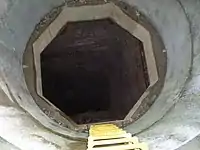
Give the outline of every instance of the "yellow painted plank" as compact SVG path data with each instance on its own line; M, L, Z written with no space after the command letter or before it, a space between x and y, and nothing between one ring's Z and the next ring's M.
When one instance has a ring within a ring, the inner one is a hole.
M98 147L89 148L88 150L148 150L148 148L146 144L144 143L140 143L138 144L132 144L122 145L112 146Z
M103 124L101 125L95 125L91 126L89 133L90 135L88 138L88 149L86 150L148 150L148 148L147 144L143 143L139 143L139 141L137 137L131 137L133 136L129 133L128 133L122 129L121 129L115 125L111 124Z
M101 136L109 136L118 135L122 134L122 135L126 134L126 131L123 130L114 125L110 124L106 124L102 125L94 125L90 127L90 132L89 130L90 136L98 137Z
M128 143L137 144L138 142L138 138L136 137L130 137L128 138L114 139L106 140L94 141L88 142L88 147L91 147L101 145L115 144L122 143Z
M106 139L115 139L120 138L131 137L131 134L130 133L126 133L124 134L118 134L114 135L116 134L108 135L95 136L91 136L87 139L97 140Z

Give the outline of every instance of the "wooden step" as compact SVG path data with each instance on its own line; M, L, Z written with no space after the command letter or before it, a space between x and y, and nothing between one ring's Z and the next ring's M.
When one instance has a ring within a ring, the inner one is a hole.
M95 125L91 126L90 131L89 130L90 135L88 138L88 149L86 150L148 150L148 147L146 143L140 143L137 137L132 137L132 135L114 125L110 124L105 124L101 125Z

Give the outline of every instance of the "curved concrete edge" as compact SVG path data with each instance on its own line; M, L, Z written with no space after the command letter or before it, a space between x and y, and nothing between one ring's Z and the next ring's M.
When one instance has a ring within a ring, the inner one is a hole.
M194 138L200 134L200 116L198 112L200 107L199 96L200 89L199 78L200 70L198 69L200 65L199 62L200 50L199 52L200 35L199 31L200 27L200 19L199 12L200 2L195 0L189 2L186 0L177 1L182 8L185 14L189 24L191 32L188 36L192 37L191 38L194 50L192 72L187 84L182 91L181 96L178 102L168 113L168 114L151 127L140 134L141 138L150 143L152 149L160 149L164 150L175 149L182 147L179 149L184 149L188 147L192 147L192 149L197 150L199 146ZM187 145L188 141L190 143Z
M4 116L0 118L1 129L0 132L3 138L22 150L29 150L34 149L32 150L41 149L46 149L55 150L60 149L65 147L65 149L70 149L68 146L70 142L61 137L56 135L50 131L49 131L37 124L35 120L32 120L30 115L22 112L23 111L19 109L21 108L13 107L14 106L7 107L1 106L0 109L1 109L0 114Z
M5 147L5 148L9 149L10 146L12 149L21 150L27 150L46 149L55 150L62 149L64 146L66 150L70 142L66 139L53 133L45 128L28 114L29 113L24 112L21 108L17 106L15 102L10 101L7 96L2 90L0 94L1 99L0 100L1 105L0 108L0 133L2 140L0 138L0 143L1 149ZM73 142L72 140L71 143Z
M186 144L176 150L196 150L200 149L200 137L196 137L196 138L192 140Z
M128 130L134 134L141 132L152 125L164 116L174 104L178 101L180 97L180 93L185 85L187 79L189 75L191 66L192 58L192 45L191 41L189 24L183 10L177 1L153 0L142 0L144 1L137 0L133 1L125 0L125 2L134 7L136 7L149 18L153 24L157 29L161 36L165 45L167 53L167 72L164 86L162 91L151 108L146 114L133 124L127 127ZM173 34L177 32L179 34ZM181 57L179 56L181 52Z
M9 143L5 140L1 138L0 139L0 145L2 150L20 150L20 149Z
M27 88L25 83L24 78L22 67L22 59L23 51L25 50L26 44L29 39L36 24L38 24L43 17L53 9L53 8L62 4L62 1L51 1L43 2L39 1L23 2L18 0L18 3L15 2L9 12L4 12L6 13L5 18L2 19L3 23L2 24L2 28L0 28L0 50L1 64L0 69L4 75L4 80L8 86L13 96L17 103L33 117L46 127L59 134L65 135L66 137L70 137L76 139L85 139L86 135L81 133L77 134L77 133L62 127L57 123L56 123L46 116L40 109L34 101L29 92ZM29 12L31 10L38 10L34 14ZM20 24L26 22L23 26Z

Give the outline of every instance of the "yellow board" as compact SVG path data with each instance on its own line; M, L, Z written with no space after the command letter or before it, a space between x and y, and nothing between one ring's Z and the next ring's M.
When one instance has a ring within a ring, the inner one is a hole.
M115 125L111 124L103 124L101 125L92 125L90 128L88 140L88 149L86 150L148 150L148 148L147 144L139 142L137 137L131 137L133 136L129 133L128 133L122 129L121 129Z

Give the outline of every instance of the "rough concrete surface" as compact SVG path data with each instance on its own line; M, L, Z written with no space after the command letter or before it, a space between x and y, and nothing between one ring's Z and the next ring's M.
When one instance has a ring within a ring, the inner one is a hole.
M188 147L194 150L199 150L199 138L196 137L200 134L200 116L199 112L200 106L199 98L200 86L199 78L200 70L200 51L199 47L200 39L200 14L199 16L200 1L196 0L126 0L120 0L136 8L147 17L156 28L162 38L166 48L167 56L167 72L164 87L162 91L149 111L136 122L126 128L130 132L137 135L143 141L147 142L151 150L174 150L179 148L183 150ZM45 0L0 0L0 84L1 88L0 97L0 148L4 150L65 150L86 149L84 139L86 135L71 131L61 127L45 115L36 104L27 89L24 79L22 67L22 55L31 34L35 26L42 18L46 14L53 8L60 5L63 1Z

